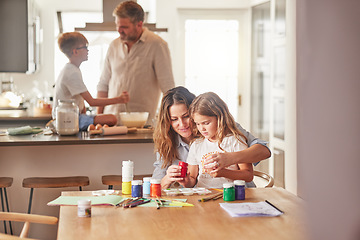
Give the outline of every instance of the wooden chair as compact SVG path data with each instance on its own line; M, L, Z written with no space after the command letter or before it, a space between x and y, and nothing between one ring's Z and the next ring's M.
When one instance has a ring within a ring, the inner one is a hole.
M27 239L28 234L30 226L30 223L47 224L57 224L58 220L58 218L51 216L47 216L31 214L20 213L8 212L0 212L0 220L9 221L24 222L24 223L20 236L13 236L6 234L4 234L0 233L0 239L5 239L9 240L14 239Z
M8 212L10 211L9 208L8 200L7 195L6 188L12 186L13 180L13 178L9 177L0 177L0 193L1 201L2 211L5 212L5 208L4 205L6 205L7 211ZM9 222L9 227L11 235L13 234L12 225L10 220ZM7 233L6 221L4 221L4 232ZM4 190L4 194L3 196L3 192ZM4 199L5 197L5 201L4 203Z
M108 189L113 189L113 186L121 186L122 184L122 175L105 175L103 176L102 177L102 182L104 185L108 185ZM134 180L143 180L144 177L152 177L152 174L146 174L144 175L134 175Z
M79 187L80 192L81 191L83 186L88 186L90 182L88 177L86 176L72 176L70 177L35 177L27 178L23 179L23 180L22 184L24 188L30 188L30 194L28 210L28 214L30 214L31 210L32 201L33 193L34 188L53 188L74 187Z
M262 179L266 181L266 183L264 187L266 187L264 188L273 187L274 183L274 181L273 177L266 173L261 171L254 170L253 172L254 176L255 179L257 177Z

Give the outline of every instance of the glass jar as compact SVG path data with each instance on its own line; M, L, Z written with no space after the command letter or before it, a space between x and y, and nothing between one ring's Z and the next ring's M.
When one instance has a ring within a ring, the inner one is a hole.
M74 100L58 100L58 105L56 108L56 130L59 135L74 135L78 133L79 131L79 109Z

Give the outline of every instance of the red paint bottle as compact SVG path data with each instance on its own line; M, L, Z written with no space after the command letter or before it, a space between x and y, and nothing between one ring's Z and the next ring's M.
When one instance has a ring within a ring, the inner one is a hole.
M188 164L185 162L179 161L179 164L177 165L181 166L181 173L180 177L183 178L185 178L187 173L187 168Z

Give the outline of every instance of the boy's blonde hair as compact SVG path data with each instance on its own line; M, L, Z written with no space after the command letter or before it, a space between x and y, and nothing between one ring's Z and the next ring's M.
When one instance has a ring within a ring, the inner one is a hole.
M86 45L88 44L88 40L86 39L84 35L78 32L68 32L60 35L60 36L58 39L58 45L61 51L69 58L71 57L73 49L75 49L81 46L82 45Z
M224 138L228 135L234 135L237 140L245 144L247 140L245 136L240 132L236 126L236 123L227 106L225 102L216 94L212 92L208 92L202 94L195 98L190 106L189 111L191 118L193 119L195 113L206 116L215 116L217 119L217 130L216 135L219 147L223 150L220 145ZM197 137L203 138L196 128L194 123L194 128L197 132Z

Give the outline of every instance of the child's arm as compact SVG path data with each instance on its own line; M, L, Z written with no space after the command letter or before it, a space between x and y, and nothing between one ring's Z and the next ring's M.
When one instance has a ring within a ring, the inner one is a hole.
M120 96L113 98L93 98L89 92L88 91L80 94L84 99L90 106L103 106L121 103L127 103L129 100L129 96L128 92L124 91Z
M253 180L253 168L252 164L248 163L244 163L242 164L238 164L239 170L222 169L216 172L209 171L207 170L208 173L213 177L223 177L234 180L244 180L247 182L249 182Z
M198 174L199 170L199 166L197 165L188 165L188 172L186 177L182 181L178 181L178 183L185 187L194 187L196 185L197 181Z

